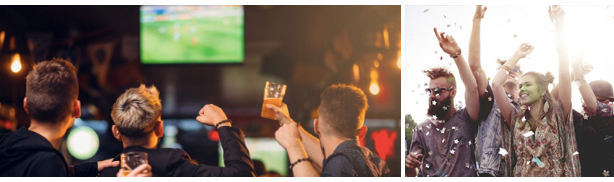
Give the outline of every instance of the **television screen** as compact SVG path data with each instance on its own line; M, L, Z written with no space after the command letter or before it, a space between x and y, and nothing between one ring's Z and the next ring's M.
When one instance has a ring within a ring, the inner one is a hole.
M248 149L252 160L260 160L264 165L267 171L273 171L278 173L282 176L286 176L288 173L288 159L286 151L274 138L256 138L246 137L245 140L246 146ZM219 160L220 166L224 166L223 157L223 152L220 144L219 147Z
M140 31L141 59L143 64L171 64L194 63L241 63L244 58L244 11L242 6L141 6L140 11Z

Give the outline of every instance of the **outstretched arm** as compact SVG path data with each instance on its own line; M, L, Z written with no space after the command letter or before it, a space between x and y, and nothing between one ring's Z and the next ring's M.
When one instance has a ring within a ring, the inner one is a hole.
M478 121L479 107L480 106L479 99L478 88L475 77L473 75L463 56L460 54L461 52L460 48L455 40L452 36L447 35L446 36L444 32L438 33L436 28L433 29L439 41L440 47L453 58L458 68L460 76L466 88L465 93L466 108L469 115L473 121Z
M590 113L596 113L598 107L597 100L592 90L592 89L584 78L584 74L582 73L585 73L582 62L583 56L583 52L578 52L580 53L575 54L573 58L573 62L572 66L574 70L573 75L571 75L578 79L575 79L576 84L578 84L578 88L585 103Z
M559 61L559 81L558 85L559 91L559 101L561 104L565 118L566 120L571 107L571 80L569 72L569 61L568 48L566 42L564 29L564 25L565 17L563 9L560 8L560 6L550 6L549 11L550 18L553 22L555 27L556 32L557 44L557 49Z
M472 72L476 80L478 86L478 90L480 98L484 97L484 96L488 83L487 77L483 70L481 66L481 46L480 37L481 21L485 14L487 7L482 8L482 5L477 5L475 14L473 18L473 24L470 38L469 47L468 61Z
M508 71L510 71L505 69L510 69L516 66L517 62L522 58L531 53L534 47L528 44L524 43L518 49L498 71L496 75L493 80L492 85L493 94L500 110L504 118L507 122L510 127L512 126L512 121L511 115L513 107L511 103L510 103L506 94L503 86L508 76Z

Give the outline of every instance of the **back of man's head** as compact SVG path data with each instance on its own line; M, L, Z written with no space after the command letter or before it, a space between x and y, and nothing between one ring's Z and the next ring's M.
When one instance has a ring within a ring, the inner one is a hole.
M31 118L41 122L57 123L64 119L72 114L75 101L78 99L78 82L76 74L76 69L70 62L57 58L55 59L41 62L35 65L32 71L26 76L26 97L27 111Z
M161 115L161 103L159 97L159 93L155 86L146 87L142 84L137 88L133 88L129 89L118 98L112 107L111 116L118 130L121 134L131 138L139 138L153 131L156 124Z
M336 84L338 85L333 85L325 89L320 95L321 101L319 111L320 119L323 120L330 129L324 129L323 132L329 131L335 133L339 136L351 138L355 138L360 134L360 130L363 126L366 111L368 107L368 104L366 96L362 90L356 87L342 84Z

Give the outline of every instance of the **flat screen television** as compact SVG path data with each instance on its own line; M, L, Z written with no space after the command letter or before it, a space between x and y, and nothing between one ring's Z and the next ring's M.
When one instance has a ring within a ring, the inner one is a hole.
M243 6L140 6L140 34L141 60L143 64L176 64L209 63L242 63L244 59L244 13Z

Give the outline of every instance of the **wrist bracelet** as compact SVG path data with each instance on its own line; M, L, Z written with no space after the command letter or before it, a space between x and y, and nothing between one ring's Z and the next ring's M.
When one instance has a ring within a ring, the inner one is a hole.
M449 56L452 58L456 58L461 55L461 50L459 50L457 54Z
M291 164L290 163L289 169L291 169L296 165L301 162L305 161L309 161L312 162L312 160L306 157L307 158L303 158L299 159Z
M500 67L504 69L508 72L510 72L512 70L509 66L504 64L505 65L503 65Z
M219 122L215 125L215 129L218 129L219 125L224 123L228 123L226 122L230 123L233 122L229 119L225 119L227 120L223 120Z

